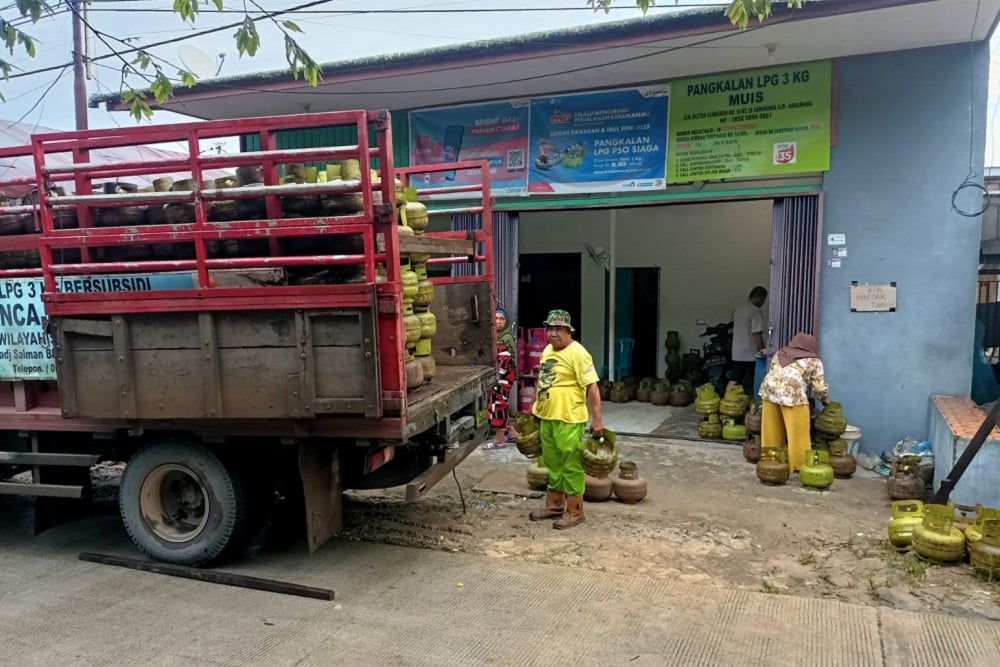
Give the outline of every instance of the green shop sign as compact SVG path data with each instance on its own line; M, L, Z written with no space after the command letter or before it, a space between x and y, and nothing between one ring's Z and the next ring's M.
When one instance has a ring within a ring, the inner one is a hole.
M668 134L668 183L681 183L701 180L825 171L829 169L831 133L831 62L823 61L676 81L671 83Z

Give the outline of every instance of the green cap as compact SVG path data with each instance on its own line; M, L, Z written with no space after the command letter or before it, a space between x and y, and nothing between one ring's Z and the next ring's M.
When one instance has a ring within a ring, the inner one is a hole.
M551 310L543 324L546 326L561 326L569 328L572 333L576 329L572 326L570 315L566 310Z

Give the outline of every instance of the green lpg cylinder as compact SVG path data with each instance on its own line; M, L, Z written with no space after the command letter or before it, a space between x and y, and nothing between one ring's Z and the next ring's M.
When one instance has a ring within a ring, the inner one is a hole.
M736 385L731 387L727 388L724 398L720 401L719 412L727 416L735 418L743 417L747 409L748 401L742 386Z
M954 526L953 509L944 505L931 504L925 506L925 516L921 524L915 527L912 537L912 546L918 554L930 560L945 562L951 562L961 560L965 555L965 535Z
M419 280L417 274L411 268L409 263L403 263L401 267L402 298L412 300L418 295L418 286Z
M800 480L805 487L820 490L828 488L832 485L835 477L834 470L829 464L829 453L825 451L807 450L805 454L805 463L800 469L799 474Z
M416 312L416 316L420 321L421 325L420 332L420 338L424 338L429 339L433 338L436 333L437 328L436 323L436 316L428 310Z
M738 424L732 419L727 419L722 429L722 435L723 439L733 441L745 441L747 437L747 430L745 425Z
M1000 519L991 518L983 520L979 525L981 529L980 533L981 537L969 546L970 562L977 573L993 581L1000 577Z
M898 548L904 548L910 546L914 529L923 522L924 514L924 506L921 500L902 500L892 502L892 517L888 523L888 536L892 545Z
M831 402L826 405L821 413L816 416L814 424L817 431L822 434L828 439L838 438L846 429L847 425L847 421L843 414L843 409L841 404L837 402Z

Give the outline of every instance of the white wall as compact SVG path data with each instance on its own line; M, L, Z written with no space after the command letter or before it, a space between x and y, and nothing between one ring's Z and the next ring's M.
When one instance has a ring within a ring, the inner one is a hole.
M769 286L772 213L772 201L752 201L662 206L619 209L617 213L616 262L619 267L660 267L660 347L658 373L664 373L662 341L669 329L681 332L682 350L700 346L704 341L697 336L703 330L695 324L697 318L713 323L729 319L734 307L744 300L754 285ZM565 252L582 252L582 313L572 315L580 321L579 336L597 361L604 356L603 334L605 323L604 292L604 269L587 256L584 243L610 248L610 210L580 210L552 212L524 212L520 218L520 253Z

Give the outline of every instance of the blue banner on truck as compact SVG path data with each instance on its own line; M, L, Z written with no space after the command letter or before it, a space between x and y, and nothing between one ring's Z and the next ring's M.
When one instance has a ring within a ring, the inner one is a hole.
M0 380L56 380L56 367L51 341L44 331L44 306L42 300L43 283L41 278L14 278L0 280ZM131 274L58 278L60 292L114 292L183 289L192 289L195 285L194 273L163 273L159 274Z
M579 94L548 98L532 98L531 103L529 170L528 193L580 193L640 191L665 188L667 143L668 85L643 88Z

